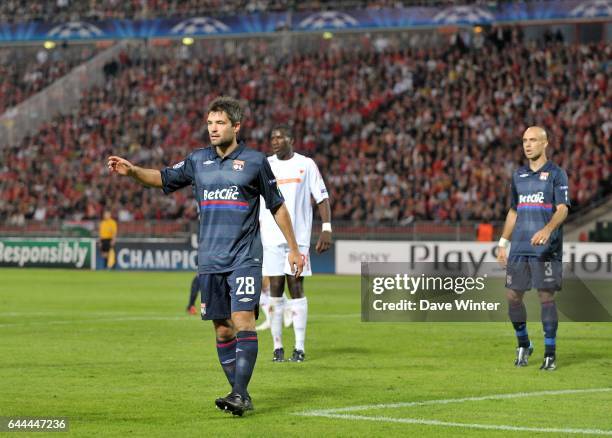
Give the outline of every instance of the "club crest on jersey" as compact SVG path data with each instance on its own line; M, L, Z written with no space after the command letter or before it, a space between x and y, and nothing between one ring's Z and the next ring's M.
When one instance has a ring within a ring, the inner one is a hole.
M540 175L539 179L543 181L546 181L548 179L549 173L550 172L541 172Z
M241 160L233 160L233 162L232 169L235 171L242 171L244 168L245 162Z
M204 316L206 315L206 303L201 303L201 315Z

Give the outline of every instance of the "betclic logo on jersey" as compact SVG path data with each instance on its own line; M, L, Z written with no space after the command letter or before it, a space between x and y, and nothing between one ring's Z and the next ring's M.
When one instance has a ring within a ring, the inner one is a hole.
M239 192L237 186L234 185L227 188L223 188L214 190L203 190L202 200L237 200L239 197Z
M526 195L523 194L519 195L519 203L539 204L543 204L544 202L544 193L542 192L536 192L538 193L534 193Z

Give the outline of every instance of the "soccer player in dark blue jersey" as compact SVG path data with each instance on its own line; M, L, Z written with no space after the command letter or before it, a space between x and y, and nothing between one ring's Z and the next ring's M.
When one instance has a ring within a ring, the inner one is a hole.
M513 173L511 187L512 192L511 207L507 215L502 235L498 247L498 260L506 269L506 284L510 318L515 330L518 341L517 355L515 365L521 367L527 365L529 356L533 353L533 345L528 336L526 309L523 302L524 293L531 288L537 288L541 305L541 316L545 339L544 360L540 370L554 370L556 366L556 334L558 326L558 316L555 301L555 292L561 290L562 274L562 225L567 216L570 203L568 192L568 178L566 172L546 158L546 148L548 144L546 131L537 125L527 128L523 136L523 149L529 165L521 167ZM506 255L507 246L511 243L510 256Z
M237 139L242 117L242 110L235 98L219 97L209 105L207 121L211 146L193 151L183 161L161 171L141 168L120 157L112 156L108 158L108 167L112 172L131 177L145 186L162 188L166 194L193 184L197 202L200 207L198 261L199 282L202 293L202 319L213 321L216 335L219 360L233 391L215 401L217 407L239 416L253 408L247 388L253 372L258 352L258 342L255 324L261 289L262 253L259 225L259 200L261 195L286 239L290 249L288 260L297 278L302 273L303 263L294 234L290 217L265 154L249 148Z

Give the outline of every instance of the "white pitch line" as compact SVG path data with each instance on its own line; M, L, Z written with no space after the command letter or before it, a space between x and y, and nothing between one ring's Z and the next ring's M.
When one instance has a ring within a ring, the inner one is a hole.
M325 415L315 415L320 417L351 420L359 420L411 424L436 426L494 430L539 432L548 433L582 434L605 435L612 435L612 430L590 429L548 428L524 427L520 426L498 425L477 424L469 423L447 422L413 418L394 418L379 416L373 417L348 414L327 414Z
M555 428L543 428L519 426L450 422L417 418L395 418L380 416L371 416L347 414L342 414L338 412L348 412L388 408L411 407L440 404L459 403L476 401L508 399L552 395L559 395L593 393L611 392L612 388L592 388L588 389L555 390L491 395L487 396L432 400L386 404L365 405L331 409L300 412L293 415L339 419L399 423L451 427L459 427L477 429L555 433L578 434L612 435L612 430L591 429Z
M532 397L550 395L560 395L585 393L608 392L612 391L612 388L593 388L589 389L550 390L547 391L526 392L503 394L497 394L485 396L448 399L443 399L408 402L403 402L388 404L381 404L354 406L321 410L307 411L297 415L313 416L331 414L336 414L342 412L349 412L378 409L409 407L443 404L468 402L475 401L521 398L526 397Z

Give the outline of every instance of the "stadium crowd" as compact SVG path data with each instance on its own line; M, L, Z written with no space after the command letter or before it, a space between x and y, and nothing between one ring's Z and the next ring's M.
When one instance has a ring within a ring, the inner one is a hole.
M612 114L609 82L612 45L566 45L553 39L538 44L523 42L519 31L499 36L455 37L453 46L410 47L390 37L371 39L360 37L358 50L346 47L339 39L324 42L320 50L284 53L270 49L266 41L241 42L232 54L206 49L197 54L184 46L173 49L138 48L120 54L103 87L89 90L79 109L44 125L37 134L15 145L0 145L0 220L18 224L26 220L99 218L105 205L114 209L120 219L192 219L197 215L188 189L169 197L118 179L109 180L104 160L111 153L127 157L137 164L157 168L177 163L194 148L206 145L206 104L220 93L234 95L248 105L242 136L254 147L269 152L268 135L275 123L292 124L298 150L312 156L319 165L330 191L334 219L363 223L408 224L416 220L456 221L475 220L503 220L509 206L509 181L511 173L522 160L521 137L524 127L538 123L550 130L550 156L568 172L573 203L579 208L610 191Z
M69 72L73 68L91 58L97 52L92 46L69 47L60 47L54 50L49 51L42 48L34 50L27 50L23 48L10 47L0 48L0 114L38 92Z
M337 0L332 2L320 0L158 0L91 0L87 1L75 0L3 0L0 4L0 22L24 22L38 20L49 22L60 22L84 20L123 19L145 19L163 17L191 17L200 15L215 16L262 12L287 11L317 11L337 9L385 8L398 7L479 4L490 5L491 0L436 0L432 1L418 0Z

